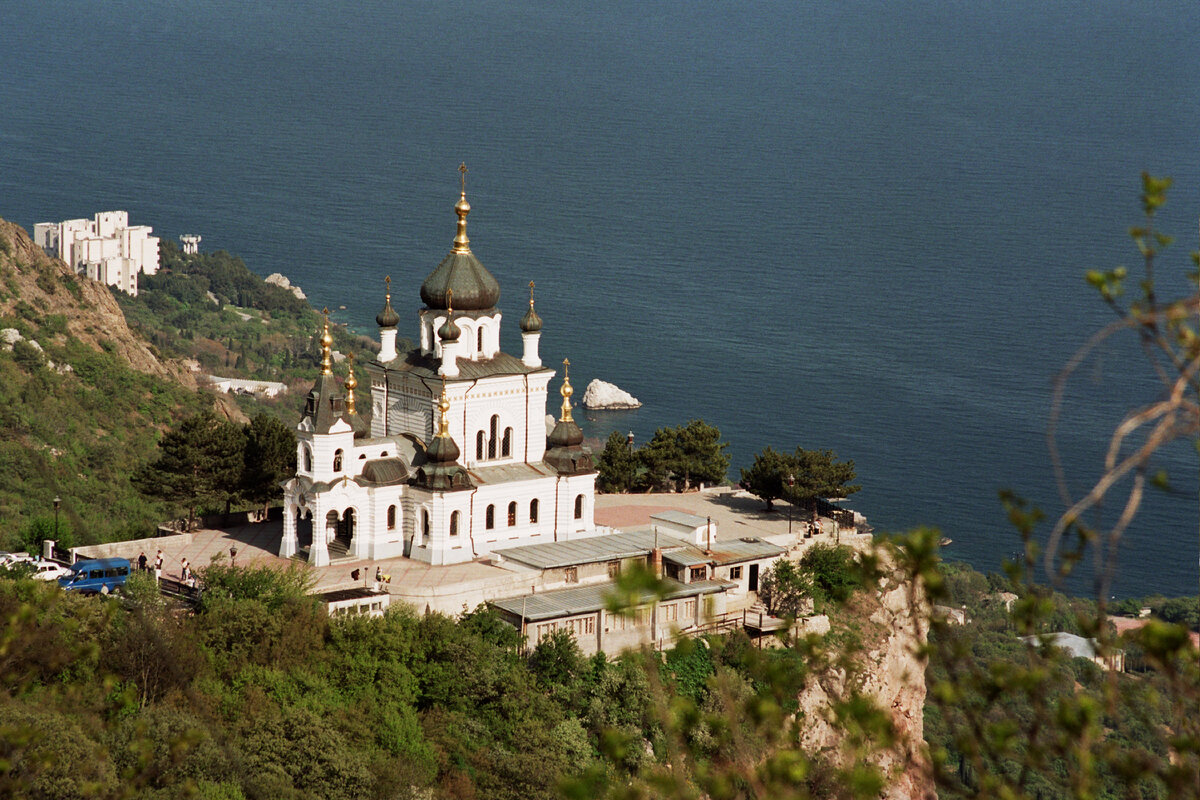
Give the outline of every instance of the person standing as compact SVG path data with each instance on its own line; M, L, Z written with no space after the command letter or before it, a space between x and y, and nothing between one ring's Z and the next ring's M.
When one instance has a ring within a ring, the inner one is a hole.
M140 554L137 560L138 570L143 572L147 571L148 560L146 555L143 550Z
M157 552L154 562L154 572L156 581L161 579L162 570L164 562L164 556L162 551L160 548Z
M185 584L190 584L191 573L190 566L187 558L185 556L181 561L181 581Z
M230 562L231 566L236 567L236 559L238 551L236 545L231 546L229 551L230 555Z

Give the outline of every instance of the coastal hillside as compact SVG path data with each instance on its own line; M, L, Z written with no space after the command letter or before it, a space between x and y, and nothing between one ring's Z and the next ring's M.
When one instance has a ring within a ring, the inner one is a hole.
M129 484L129 474L154 453L157 436L176 419L214 405L214 396L198 392L195 377L177 362L162 358L129 327L114 297L105 286L76 275L63 262L47 257L22 228L0 219L0 483L0 549L24 549L41 538L58 538L69 543L97 542L146 534L169 514L165 508L140 496ZM221 405L228 417L237 408ZM61 499L56 515L54 498Z

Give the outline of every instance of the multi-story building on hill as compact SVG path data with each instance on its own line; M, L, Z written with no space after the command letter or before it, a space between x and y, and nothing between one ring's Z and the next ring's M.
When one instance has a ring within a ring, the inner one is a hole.
M98 212L93 219L77 219L54 223L37 223L34 227L34 241L50 255L61 259L81 274L108 285L115 286L131 295L138 295L138 273L155 274L159 266L159 238L152 235L152 228L148 226L129 226L127 211Z

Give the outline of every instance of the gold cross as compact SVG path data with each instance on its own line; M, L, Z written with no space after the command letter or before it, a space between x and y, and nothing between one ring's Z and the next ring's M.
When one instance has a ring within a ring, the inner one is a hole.
M387 288L387 291L390 292L390 283L391 281L390 276L386 276L385 279L385 284Z
M530 280L528 285L530 290L530 305L532 309L534 300L533 292L535 285L534 281Z
M468 171L465 165L465 162L461 163L459 168L458 168L461 174L461 191L465 196L465 177Z
M447 311L452 314L452 302L453 292L452 288L447 288Z

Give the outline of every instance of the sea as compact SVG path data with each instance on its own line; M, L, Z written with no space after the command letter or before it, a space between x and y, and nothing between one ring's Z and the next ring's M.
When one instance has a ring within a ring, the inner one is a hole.
M518 321L534 280L546 362L570 359L577 400L594 377L615 383L645 403L637 411L580 413L589 437L631 432L643 444L659 429L701 418L722 430L734 481L762 447L828 449L854 461L863 489L846 501L881 532L935 526L953 542L944 554L993 572L1022 548L998 498L1009 489L1045 511L1040 531L1097 482L1116 427L1128 412L1163 399L1164 387L1130 330L1102 332L1116 318L1084 280L1086 270L1129 267L1131 296L1144 266L1127 233L1140 222L1141 171L1176 179L1155 226L1178 238L1155 265L1160 296L1186 296L1200 213L1200 20L1194 0L921 0L610 2L567 0L299 0L247 3L242 0L6 0L0 7L0 215L26 227L121 208L163 237L200 233L203 249L233 251L260 275L282 272L339 321L371 334L388 275L408 335L417 333L418 286L450 248L462 162L466 164L472 248L501 284L505 349L520 353ZM1197 449L1181 441L1155 455L1171 488L1150 491L1116 548L1114 596L1196 594L1200 580ZM1123 509L1129 483L1111 489L1092 522L1111 525ZM1066 589L1092 592L1087 560ZM1062 474L1056 473L1047 434L1053 420Z

